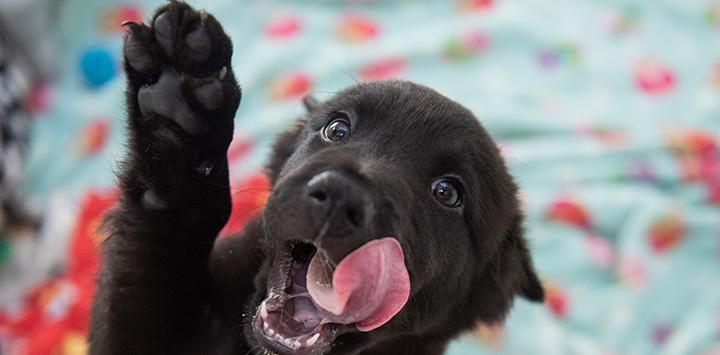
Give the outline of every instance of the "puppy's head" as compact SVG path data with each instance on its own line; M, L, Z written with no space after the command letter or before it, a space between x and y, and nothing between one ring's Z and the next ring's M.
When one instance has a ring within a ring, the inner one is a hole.
M516 187L492 139L467 109L426 87L407 82L391 81L357 85L322 103L306 98L307 115L293 129L280 136L268 169L274 186L263 215L265 234L261 244L268 255L257 280L259 291L251 305L254 314L248 335L252 341L274 352L292 354L320 354L331 350L346 353L371 349L384 341L431 334L440 345L477 322L500 322L508 311L516 293L533 300L542 300L544 294L532 267L522 234Z

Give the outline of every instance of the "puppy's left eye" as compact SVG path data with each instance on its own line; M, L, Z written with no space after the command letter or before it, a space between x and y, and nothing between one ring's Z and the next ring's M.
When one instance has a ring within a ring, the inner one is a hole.
M462 202L457 182L449 178L441 178L436 180L432 184L432 193L435 199L444 205L453 208L461 206L461 202Z
M349 120L347 118L344 114L335 114L335 116L330 120L328 124L323 127L322 132L322 138L329 142L338 142L343 140L347 138L350 134L351 129Z

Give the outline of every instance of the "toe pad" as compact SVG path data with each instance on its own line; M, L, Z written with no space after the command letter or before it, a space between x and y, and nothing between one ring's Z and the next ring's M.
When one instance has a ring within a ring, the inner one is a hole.
M153 114L165 117L173 120L184 130L188 133L193 135L201 133L204 128L202 121L190 108L182 96L180 88L180 79L178 75L175 71L165 68L155 84L144 86L138 90L138 102L141 113L144 117L148 117Z

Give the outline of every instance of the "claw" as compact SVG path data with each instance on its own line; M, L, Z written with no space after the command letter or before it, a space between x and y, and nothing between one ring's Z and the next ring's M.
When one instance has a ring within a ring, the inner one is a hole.
M121 23L122 28L123 27L128 27L132 29L135 28L136 28L140 25L137 22L129 20L126 20Z
M204 160L196 169L197 173L201 174L201 175L206 177L210 175L212 172L216 163L214 160Z

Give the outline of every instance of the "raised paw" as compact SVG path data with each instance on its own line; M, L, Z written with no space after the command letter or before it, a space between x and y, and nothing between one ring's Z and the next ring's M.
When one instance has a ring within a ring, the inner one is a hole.
M240 98L240 92L230 67L232 48L230 40L214 17L208 13L196 11L185 3L173 1L158 10L150 25L131 22L125 24L129 29L124 48L125 66L129 81L128 90L131 117L142 123L168 119L190 136L221 135L226 138L232 133L223 131L232 130L232 120Z

